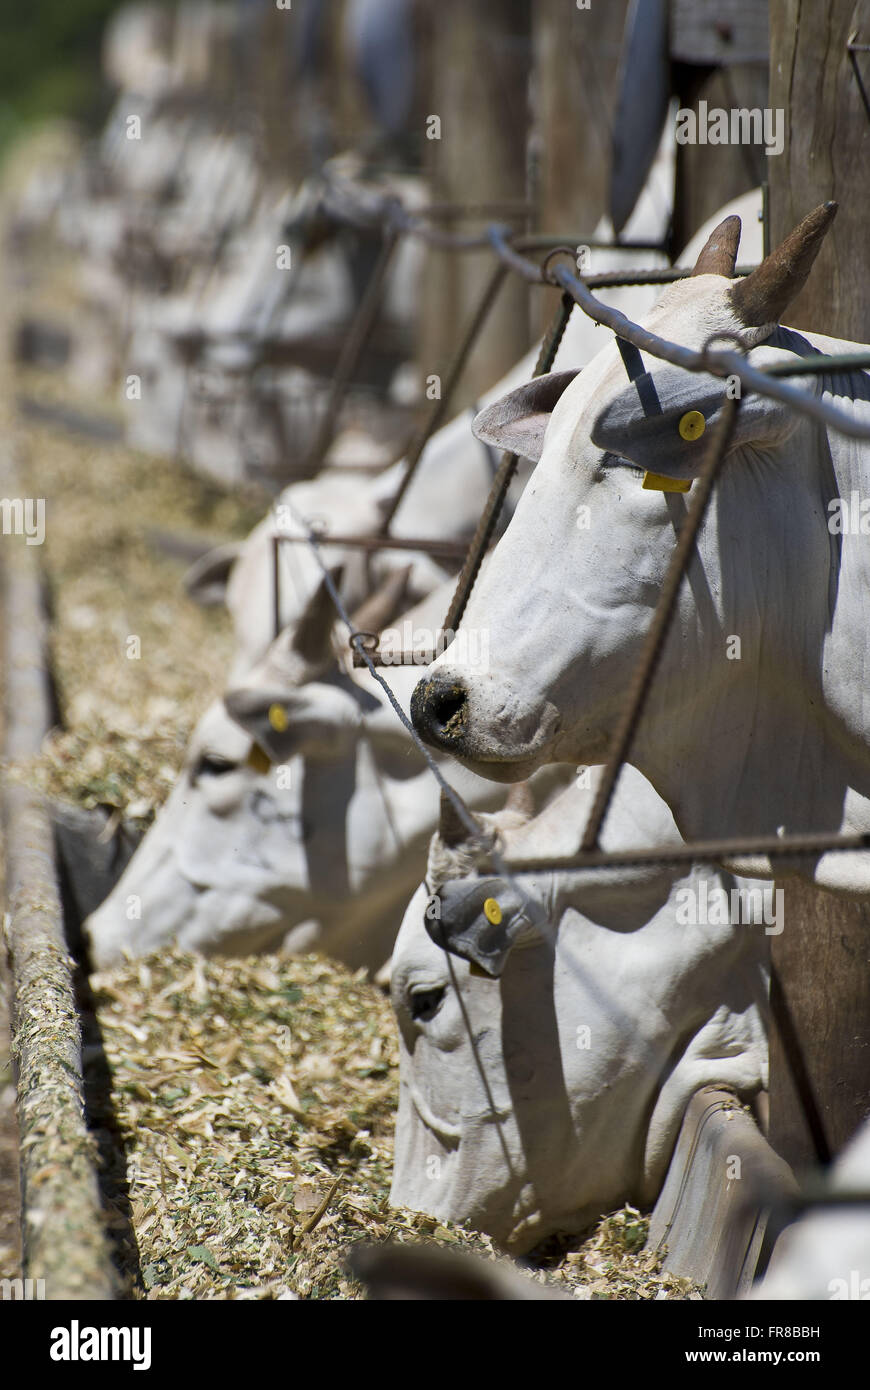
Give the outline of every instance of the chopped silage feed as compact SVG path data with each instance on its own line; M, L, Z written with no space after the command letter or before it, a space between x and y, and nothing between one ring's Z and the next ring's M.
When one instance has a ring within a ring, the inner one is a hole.
M49 794L85 807L106 806L145 828L170 792L195 721L222 687L233 649L229 615L221 608L199 608L181 589L186 564L159 552L148 538L158 528L201 539L203 545L244 537L266 508L245 497L234 498L170 460L152 460L120 444L101 444L44 426L18 421L17 432L24 440L22 467L32 495L45 498L46 536L40 551L52 607L51 660L62 724L46 739L41 758L22 771Z
M497 1258L488 1237L420 1215L391 1209L388 1202L398 1088L398 1044L392 1013L385 995L363 977L321 957L207 960L172 950L94 976L97 1012L111 1074L111 1108L126 1154L133 1241L119 1237L131 1290L146 1298L264 1298L345 1299L365 1296L346 1270L347 1253L355 1241L424 1240ZM688 1282L658 1273L656 1257L641 1252L648 1222L628 1206L604 1219L586 1240L551 1241L531 1267L534 1277L586 1299L683 1298L694 1295Z

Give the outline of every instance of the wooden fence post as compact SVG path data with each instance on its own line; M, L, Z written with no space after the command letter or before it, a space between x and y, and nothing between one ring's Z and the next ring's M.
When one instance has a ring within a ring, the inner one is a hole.
M796 0L771 0L771 48L770 107L784 110L785 146L781 155L768 158L772 245L776 245L811 208L830 198L841 205L803 292L785 314L789 325L864 342L870 341L870 241L867 236L868 184L863 175L870 159L870 118L860 87L870 92L870 52L856 53L860 82L847 49L848 38L870 45L870 0L826 0L826 4L808 5ZM772 940L772 960L803 1056L827 1143L836 1154L870 1109L870 904L849 903L793 879L784 881L784 931ZM771 1043L770 1138L773 1145L794 1167L814 1162L817 1149L791 1079L782 1031L775 1026Z
M464 204L524 202L526 189L527 92L530 53L528 0L444 0L429 14L430 55L426 155L433 199ZM457 333L481 295L492 268L491 252L454 254L432 249L427 255L420 364L424 376L441 371L453 351ZM527 286L512 276L501 291L454 398L456 409L472 403L526 352L530 341Z

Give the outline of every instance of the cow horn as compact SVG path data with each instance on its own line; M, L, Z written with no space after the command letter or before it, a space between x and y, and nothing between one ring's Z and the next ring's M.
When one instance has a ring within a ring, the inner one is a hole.
M836 202L827 202L815 208L751 274L731 288L732 304L738 316L746 327L779 322L785 310L804 285L825 235L839 207Z
M328 661L331 653L331 635L336 612L325 578L320 583L309 599L292 632L290 643L291 649L299 654L311 665L321 664ZM343 576L343 566L339 565L330 569L329 576L336 590L340 587Z
M465 842L469 837L468 831L458 814L452 802L442 789L440 801L439 837L444 846L453 848Z
M733 277L740 240L742 224L739 216L731 215L718 224L707 240L698 257L691 275L716 274L729 278Z
M350 618L356 631L379 633L397 614L404 602L407 585L413 566L409 565L403 568L391 571L373 593L369 595Z
M527 820L533 816L535 809L535 800L529 780L512 784L507 796L504 809L522 814Z

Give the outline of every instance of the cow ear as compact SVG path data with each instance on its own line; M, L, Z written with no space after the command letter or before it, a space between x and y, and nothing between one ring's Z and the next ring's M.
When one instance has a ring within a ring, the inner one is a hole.
M268 693L257 685L243 684L224 693L223 701L226 712L253 740L254 746L247 762L258 771L262 771L263 758L271 764L279 765L288 761L296 752L300 737L299 727L293 709L276 689Z
M324 577L312 595L298 620L292 635L291 648L311 666L327 664L332 654L331 638L333 625L338 615ZM336 566L328 572L334 588L339 589L343 575L343 566Z
M487 407L476 416L472 424L472 430L476 437L486 443L520 455L535 463L540 459L543 449L544 436L553 410L565 390L578 374L579 368L571 371L550 373L536 378Z
M685 491L699 473L707 453L712 432L719 421L726 396L722 381L703 373L696 374L665 364L627 384L600 412L589 433L593 444L604 451L600 465L606 469L622 467L626 460L645 471L644 488L659 491ZM797 428L801 416L782 404L753 391L743 401L731 435L729 450L749 445L757 449L775 447ZM749 360L756 369L787 362L795 356L777 344L791 340L772 336L765 345L752 351ZM816 379L809 375L796 380L794 389L813 395L819 390ZM664 485L664 480L686 485L675 488Z
M185 591L194 601L202 606L214 606L224 602L230 573L241 551L242 543L231 543L209 550L194 563L185 573L183 581Z

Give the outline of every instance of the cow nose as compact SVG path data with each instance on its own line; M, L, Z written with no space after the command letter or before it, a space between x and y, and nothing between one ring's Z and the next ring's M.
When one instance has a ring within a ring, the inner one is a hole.
M461 681L436 675L420 681L413 691L410 708L412 720L415 728L422 738L441 747L455 748L461 743L465 735L468 707L468 693Z

